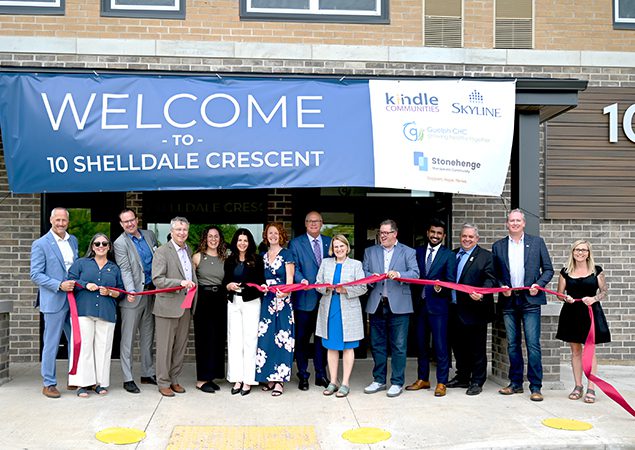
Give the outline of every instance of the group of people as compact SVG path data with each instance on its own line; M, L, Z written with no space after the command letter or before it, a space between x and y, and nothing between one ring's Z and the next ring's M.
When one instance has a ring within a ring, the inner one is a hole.
M68 234L69 214L64 207L51 211L51 231L32 244L31 278L39 287L39 305L44 318L42 361L43 395L58 399L55 359L63 331L72 344L67 293L75 293L82 344L75 374L69 376L69 389L77 389L77 396L106 395L110 386L110 362L117 312L121 315L120 355L125 391L135 394L141 392L133 377L132 358L135 336L139 331L140 383L156 385L162 396L172 397L185 391L181 379L191 319L194 323L197 389L211 394L220 389L215 380L228 379L232 394L248 395L256 385L276 397L282 395L296 359L299 390L309 390L309 358L313 355L314 380L326 396L347 397L357 348L365 333L361 297L368 292L369 340L374 363L373 380L364 390L368 395L385 390L388 397L397 397L403 392L430 389L430 337L436 361L435 397L444 397L448 388L465 388L467 395L480 395L487 376L487 327L494 315L494 296L460 292L434 283L441 281L479 287L503 287L498 300L507 334L510 384L498 391L505 396L523 392L524 369L521 335L525 336L528 360L527 375L532 401L543 401L540 335L540 307L547 302L543 289L555 274L543 239L525 233L525 214L515 209L507 217L508 236L494 243L491 252L479 246L479 228L466 222L460 230L460 246L453 251L445 247L446 223L435 219L428 225L425 245L414 249L399 242L397 223L387 219L380 224L377 244L366 249L362 263L349 257L351 247L345 235L323 236L321 215L313 210L305 218L306 232L290 241L282 223L267 223L262 234L267 250L260 254L252 233L243 227L236 231L228 247L220 227L207 226L194 253L188 246L189 221L177 216L170 222L170 240L159 248L155 233L140 229L135 211L126 208L118 215L123 232L113 243L101 232L92 237L85 257L80 258L77 239ZM610 342L610 332L599 301L606 299L607 287L601 267L595 265L590 242L576 240L557 284L564 303L556 337L570 343L575 387L569 398L595 402L594 385L590 382L585 395L582 386L582 347L591 324L586 305L591 306L595 321L597 343ZM417 379L406 386L405 374L408 331L411 321L416 328ZM368 284L341 285L384 273L385 280ZM293 283L308 286L289 295L276 287ZM403 278L432 280L424 286L402 282ZM182 301L195 286L197 290L190 306ZM456 363L454 378L448 380L452 352ZM388 355L391 359L390 387L386 384ZM342 376L338 376L340 351L342 355ZM312 283L337 286L311 288ZM152 349L156 337L156 369Z

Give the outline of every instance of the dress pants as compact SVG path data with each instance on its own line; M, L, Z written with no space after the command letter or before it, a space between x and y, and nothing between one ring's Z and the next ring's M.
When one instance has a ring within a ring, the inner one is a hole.
M227 329L228 355L227 380L232 383L241 382L250 385L257 385L255 378L256 357L258 338L258 329L260 317L261 299L256 299L244 303L240 295L234 295L233 302L227 302Z
M487 373L487 322L482 323L466 324L460 319L455 311L456 305L451 305L450 323L451 327L451 345L456 361L456 378L462 382L467 383L476 384L482 387L486 381Z
M226 291L219 286L206 286L200 285L198 293L197 306L193 319L194 324L196 367L196 376L198 381L209 381L225 377L225 351L227 336L227 309Z
M66 335L69 343L71 342L71 336L69 320L69 308L66 303L66 306L56 313L42 313L44 322L43 345L41 360L41 375L43 379L43 386L52 386L57 385L56 372L56 360L61 337L63 330Z
M317 308L312 311L304 311L296 309L294 311L296 337L295 356L298 372L298 377L302 379L308 379L310 375L308 371L308 363L311 346L310 341L313 334L313 347L313 363L315 370L315 378L326 378L326 350L322 344L322 340L319 336L315 335L317 316Z
M77 367L77 371L75 375L69 375L69 384L74 386L85 387L94 385L98 385L107 388L110 384L110 373L112 346L114 337L115 323L109 322L99 318L90 316L81 316L78 318L81 338L81 348Z
M155 371L152 350L154 338L154 318L152 314L152 309L155 295L148 296L142 296L138 305L134 308L130 308L120 307L121 321L120 357L124 381L133 381L134 377L132 367L132 350L137 328L139 331L139 347L142 377L150 377L155 375ZM120 302L125 302L125 299Z
M444 384L448 382L450 358L448 344L448 314L430 314L424 300L416 303L418 303L415 307L416 336L418 351L417 355L418 369L418 379L426 381L429 381L430 371L429 338L431 333L433 341L433 346L437 361L436 370L436 382Z
M393 314L388 306L380 304L375 313L369 315L370 321L370 344L374 362L373 375L374 381L382 384L386 384L387 372L387 361L389 346L390 344L391 362L391 384L400 386L404 386L406 361L408 328L410 318L410 314Z
M183 370L183 363L187 344L191 314L191 309L185 309L182 316L178 318L168 318L155 316L156 352L157 383L160 388L164 388L168 387L172 384L179 384L178 380Z

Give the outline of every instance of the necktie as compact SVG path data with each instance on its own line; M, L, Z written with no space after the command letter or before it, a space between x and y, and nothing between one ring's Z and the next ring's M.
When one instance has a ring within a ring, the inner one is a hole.
M468 253L463 250L460 250L457 255L456 258L457 266L456 281L458 284L459 278L460 280L461 270L460 263L463 256L464 255ZM456 304L457 302L456 293L453 289L452 294L452 303Z
M317 239L313 239L313 252L317 262L318 266L320 266L322 261L322 257L321 253L320 246L318 239L316 238Z
M467 253L463 250L460 250L457 255L456 260L457 258L457 263L461 260L462 256L466 254Z
M433 255L434 251L433 247L429 247L429 250L425 263L426 276L429 273L431 264L432 264L433 259Z

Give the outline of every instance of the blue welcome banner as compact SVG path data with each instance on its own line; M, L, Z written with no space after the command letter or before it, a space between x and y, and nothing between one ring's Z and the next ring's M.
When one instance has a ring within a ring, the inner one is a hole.
M121 191L340 186L374 186L373 142L368 81L337 81L307 79L240 78L75 74L1 73L0 78L0 124L10 187L16 193Z

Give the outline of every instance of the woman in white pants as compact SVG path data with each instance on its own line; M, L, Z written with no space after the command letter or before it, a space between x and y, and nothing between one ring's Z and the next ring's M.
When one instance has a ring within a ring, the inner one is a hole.
M110 239L105 235L97 232L91 240L86 256L75 261L69 270L68 279L76 281L74 290L77 306L81 339L81 346L76 375L69 375L69 384L79 386L76 394L80 397L88 397L88 387L95 385L95 393L102 395L107 394L110 381L111 352L116 320L117 299L124 295L107 287L124 288L119 267L113 261Z
M229 382L234 384L231 390L232 394L248 395L251 391L251 387L258 384L255 380L255 367L261 299L262 293L256 288L247 286L246 283L264 285L264 271L263 260L257 256L257 248L253 236L249 230L242 228L236 231L230 245L231 254L225 262L223 283L228 292L227 326L228 352L227 378Z

